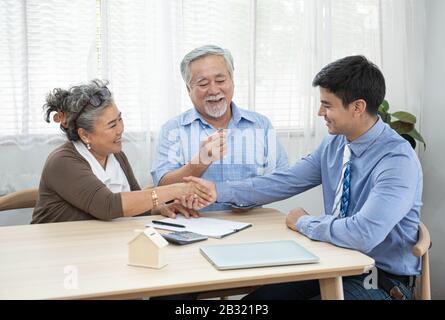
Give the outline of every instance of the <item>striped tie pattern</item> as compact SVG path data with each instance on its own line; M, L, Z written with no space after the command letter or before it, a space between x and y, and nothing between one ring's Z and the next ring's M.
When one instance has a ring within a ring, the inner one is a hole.
M342 218L346 217L348 211L350 195L350 161L347 161L343 177L343 184L341 200L340 214L340 218Z
M345 145L343 153L342 169L337 187L336 189L334 203L332 211L332 215L336 217L345 217L347 213L349 205L350 181L350 169L351 171L350 162L351 153L349 145Z

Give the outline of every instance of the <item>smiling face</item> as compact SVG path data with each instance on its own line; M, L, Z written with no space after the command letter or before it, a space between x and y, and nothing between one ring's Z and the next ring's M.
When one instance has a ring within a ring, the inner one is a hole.
M188 86L189 95L196 109L204 118L219 119L230 113L230 105L233 97L234 87L233 81L230 75L223 57L216 55L208 55L191 62L190 67L191 80Z
M105 108L101 114L97 118L94 124L94 128L93 132L88 132L83 129L78 129L80 130L79 134L82 140L85 144L89 143L91 147L90 151L100 163L106 160L107 156L113 153L119 153L122 149L122 144L121 140L124 129L124 126L120 111L113 102L109 107Z
M345 135L346 137L350 137L354 136L356 129L356 115L355 108L352 106L354 102L345 107L341 99L327 89L320 87L320 101L321 103L318 115L325 118L326 124L328 128L328 132L333 135Z

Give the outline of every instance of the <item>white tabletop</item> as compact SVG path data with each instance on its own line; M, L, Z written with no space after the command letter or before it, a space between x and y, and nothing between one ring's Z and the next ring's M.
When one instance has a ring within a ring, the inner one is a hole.
M4 227L0 227L0 299L62 299L105 298L131 298L242 287L272 283L312 279L321 279L322 298L335 299L343 299L341 276L361 274L373 266L374 260L357 251L340 248L327 243L312 241L300 234L287 228L285 224L285 215L273 209L257 209L242 214L214 212L205 214L211 217L249 222L254 226L222 239L213 239L183 246L169 245L166 249L166 258L168 265L160 270L128 266L128 241L134 237L134 230L143 228L150 220L162 218L155 216L118 219L110 222L94 221L72 222ZM220 271L216 270L199 252L199 247L203 245L260 241L293 239L320 258L320 263L313 264Z

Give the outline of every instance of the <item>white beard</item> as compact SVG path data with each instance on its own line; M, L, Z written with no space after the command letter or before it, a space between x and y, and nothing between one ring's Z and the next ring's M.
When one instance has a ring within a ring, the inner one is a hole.
M217 119L221 117L226 113L228 106L226 101L224 100L223 100L220 102L222 103L215 106L213 106L207 103L207 101L204 105L204 108L208 116L212 118Z

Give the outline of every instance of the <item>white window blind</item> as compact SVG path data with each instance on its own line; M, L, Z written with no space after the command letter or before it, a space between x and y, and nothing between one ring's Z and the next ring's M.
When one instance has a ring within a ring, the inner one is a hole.
M42 107L45 96L49 90L55 87L65 87L75 82L84 81L91 78L95 73L96 50L95 45L95 3L89 0L67 1L46 1L30 0L26 1L2 0L0 6L0 104L2 119L2 126L0 126L0 134L10 135L43 133L48 131L50 126L43 121Z
M364 54L377 63L381 63L381 9L379 0L275 0L179 0L175 1L153 0L96 0L45 0L1 0L0 5L0 104L2 118L1 135L22 135L57 131L57 124L48 125L43 120L42 106L47 92L54 87L66 87L98 77L108 79L119 107L123 112L127 132L138 132L157 128L168 119L192 106L180 75L179 64L184 54L198 46L212 43L230 49L235 59L235 91L234 100L239 106L260 112L269 117L276 128L310 132L314 125L314 116L318 107L317 93L311 86L312 79L322 66L334 59L353 54Z
M303 130L306 126L312 129L313 125L314 106L310 78L314 71L313 63L314 59L313 33L315 25L312 20L314 1L282 1L278 3L265 0L258 0L257 5L256 34L256 55L255 68L256 72L255 110L268 116L276 128L298 130Z
M101 34L102 55L101 76L110 81L110 85L119 108L123 115L126 131L131 132L145 131L150 121L154 116L159 105L159 97L154 85L159 76L154 70L156 63L155 49L157 42L157 18L158 9L155 1L136 0L132 1L118 0L102 1L101 12Z
M214 44L230 50L234 58L234 80L235 84L234 99L238 106L249 109L254 109L254 105L250 104L249 97L250 86L254 86L250 78L254 62L252 59L253 32L252 34L254 12L252 9L252 1L248 0L241 1L237 0L228 0L223 2L223 6L220 0L182 0L182 22L183 28L181 36L179 40L179 46L183 55L196 47L208 44ZM183 110L190 108L192 106L184 85L182 87L183 96L182 103ZM180 57L178 63L178 73L179 67Z
M334 60L348 55L357 54L361 54L365 55L377 65L381 65L381 36L382 32L381 27L381 15L380 0L366 0L364 1L346 0L331 2L332 30L332 56Z
M306 130L314 127L314 115L318 109L318 103L314 98L315 94L311 87L312 80L315 75L325 64L342 57L355 54L362 54L379 64L380 56L379 0L373 0L317 1L307 0L278 1L256 0L256 23L255 68L256 72L255 83L255 110L268 116L277 128L292 130Z

